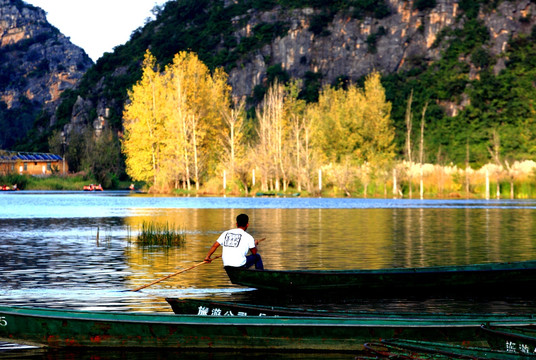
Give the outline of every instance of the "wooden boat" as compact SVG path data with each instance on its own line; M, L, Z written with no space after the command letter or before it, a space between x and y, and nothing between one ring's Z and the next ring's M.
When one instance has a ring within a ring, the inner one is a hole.
M497 349L520 354L532 354L536 356L536 329L531 327L500 326L500 327L495 326L492 324L488 323L482 325L482 328L488 336L488 342L493 349Z
M347 313L305 309L299 308L292 308L275 306L247 304L242 303L219 301L196 299L189 299L168 298L164 299L169 303L175 314L181 315L222 315L226 313L231 313L244 316L298 316L302 317L306 316L321 317L350 317L351 315ZM365 311L361 314L365 315Z
M0 340L33 345L38 344L53 347L96 347L141 348L220 349L252 349L326 351L356 351L364 349L363 344L367 342L378 342L382 339L397 337L457 343L467 342L477 345L485 342L479 320L451 321L400 317L378 318L303 317L237 316L212 316L101 312L19 307L0 307ZM516 323L497 321L495 325L523 326L534 325L532 321Z
M434 354L434 359L438 358L453 359L459 358L468 359L518 360L525 359L535 359L536 355L520 354L499 350L492 349L488 347L484 347L464 346L455 344L403 339L385 339L378 343L368 343L364 345L366 349L381 356L393 358L399 358L400 355L407 359L412 359L423 353Z
M399 318L430 320L452 324L456 322L465 322L470 321L482 324L487 324L499 321L504 325L508 323L515 324L525 324L533 321L536 322L536 314L487 313L454 313L420 312L394 312L360 311L351 312L343 311L329 311L321 309L307 309L295 307L288 307L239 303L235 302L219 301L199 299L192 299L166 298L165 300L170 304L174 313L180 315L193 315L222 316L227 313L242 316L282 316L305 317L332 317L355 318L374 318L378 319ZM501 330L505 327L501 325Z
M500 289L508 289L509 293L518 292L522 293L536 284L536 261L489 263L458 266L445 266L410 268L396 268L372 270L294 270L290 271L274 270L261 270L227 267L225 269L232 283L262 290L299 293L314 291L316 295L328 294L332 292L364 296L379 293L386 295L401 295L408 294L412 295L436 293L454 293L473 294L492 293Z

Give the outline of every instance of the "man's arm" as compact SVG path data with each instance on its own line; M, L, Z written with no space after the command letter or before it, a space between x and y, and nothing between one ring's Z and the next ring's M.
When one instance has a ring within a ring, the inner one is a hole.
M207 254L204 260L205 262L209 262L210 263L212 261L211 256L216 250L220 245L217 241L212 245L212 247L211 248Z

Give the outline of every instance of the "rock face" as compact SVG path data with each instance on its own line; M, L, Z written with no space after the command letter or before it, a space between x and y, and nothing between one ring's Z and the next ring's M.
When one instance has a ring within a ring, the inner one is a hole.
M36 109L44 109L48 114L52 114L58 104L59 97L64 90L75 87L86 70L94 64L82 49L72 44L69 39L60 33L57 29L47 22L45 12L40 9L24 3L20 0L0 0L0 101L4 103L6 109L16 109L29 102Z
M337 15L327 27L327 35L314 35L309 29L312 17L319 11L311 9L302 9L283 12L277 8L269 12L256 12L238 33L237 37L248 36L248 30L264 22L284 21L291 24L288 34L265 46L242 64L231 71L230 81L237 96L250 95L255 86L262 84L267 69L270 65L279 63L293 77L301 79L308 70L322 74L324 83L332 83L340 76L346 76L352 79L358 78L375 70L385 73L390 73L411 68L414 61L433 61L440 57L441 48L433 45L442 29L461 26L457 19L461 12L457 0L437 0L435 7L420 11L414 8L414 1L400 0L389 0L388 5L392 14L382 19L367 18L357 19L341 14ZM502 1L492 13L480 13L479 17L490 31L491 43L489 50L492 55L497 55L504 51L509 38L521 32L528 33L534 24L534 19L529 15L536 13L536 4L528 0ZM269 59L270 63L266 63L264 59Z

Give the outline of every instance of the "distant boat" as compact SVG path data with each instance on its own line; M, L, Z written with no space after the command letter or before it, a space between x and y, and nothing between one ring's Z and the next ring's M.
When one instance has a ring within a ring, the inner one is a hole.
M83 188L84 191L103 191L101 184L97 185L91 184L87 185L86 184Z
M254 195L260 197L262 197L269 196L267 197L276 196L283 197L288 196L299 197L300 195L300 193L298 192L290 194L281 193L265 192L258 192Z

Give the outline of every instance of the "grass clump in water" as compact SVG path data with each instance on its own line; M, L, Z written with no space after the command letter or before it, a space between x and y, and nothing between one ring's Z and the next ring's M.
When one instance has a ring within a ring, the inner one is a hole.
M153 245L176 246L181 245L185 239L185 234L183 230L179 228L172 227L166 222L165 224L149 222L144 221L141 225L140 231L137 237L137 242L142 245Z

